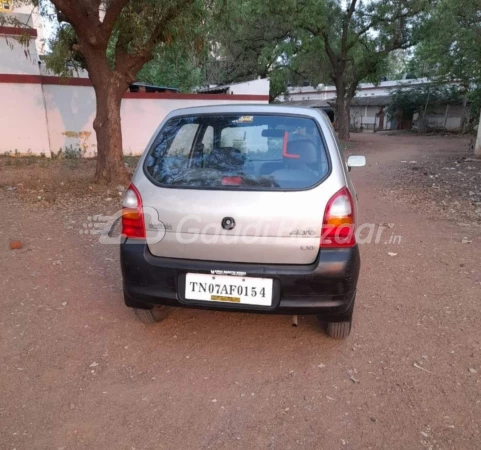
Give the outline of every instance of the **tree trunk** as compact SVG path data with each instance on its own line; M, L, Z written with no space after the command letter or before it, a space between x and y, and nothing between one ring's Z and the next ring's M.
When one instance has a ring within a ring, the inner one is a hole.
M122 184L128 182L129 176L123 161L123 153L120 109L123 95L127 89L124 85L125 82L120 82L112 76L105 76L101 80L110 80L105 84L94 86L96 95L96 116L93 124L97 137L97 161L94 181L98 183L118 183Z
M350 129L349 110L349 105L344 96L338 95L336 101L336 107L338 131L338 136L340 140L349 140L350 138L349 127Z
M443 131L446 132L448 116L450 107L449 103L448 105L447 103L446 107L444 120Z
M481 113L477 132L477 136L474 147L474 155L480 157L481 157Z
M460 128L462 133L465 135L468 122L468 114L467 103L468 99L466 93L463 97L463 111L462 115Z

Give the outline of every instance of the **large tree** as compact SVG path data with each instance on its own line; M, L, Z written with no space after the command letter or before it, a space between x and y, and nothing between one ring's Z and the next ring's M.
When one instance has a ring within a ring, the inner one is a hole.
M336 105L339 136L343 139L349 139L349 110L351 101L361 81L379 82L380 76L388 71L388 56L394 50L407 48L412 45L414 32L420 21L420 13L424 11L427 0L373 0L369 2L332 0L246 0L242 2L231 0L219 0L217 14L212 34L219 51L214 60L215 75L221 77L222 81L236 81L254 76L269 77L272 84L271 99L285 90L288 82L294 83L307 80L314 84L321 83L334 83L337 92Z
M114 182L127 180L127 174L123 161L120 109L122 98L131 83L136 81L138 72L164 48L182 39L196 41L192 35L203 14L203 3L199 0L51 0L58 12L62 24L52 46L53 52L51 57L47 59L47 65L59 73L64 73L77 64L86 68L96 94L97 106L94 127L97 137L97 147L98 151L95 178L96 182Z
M310 40L310 47L316 47L326 56L321 60L328 62L328 74L336 89L336 110L339 138L349 140L349 112L351 102L361 81L378 82L382 74L386 72L389 54L394 50L407 48L412 45L416 30L420 23L421 15L427 6L425 0L374 0L370 2L351 0L344 2L337 0L306 0L306 5L303 11L303 19L298 26L307 33L303 40Z

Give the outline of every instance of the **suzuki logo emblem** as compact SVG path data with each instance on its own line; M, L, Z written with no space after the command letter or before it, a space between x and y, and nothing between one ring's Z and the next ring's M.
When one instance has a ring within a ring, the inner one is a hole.
M230 217L225 217L222 221L222 225L223 229L228 230L232 230L235 226L236 224L234 218Z

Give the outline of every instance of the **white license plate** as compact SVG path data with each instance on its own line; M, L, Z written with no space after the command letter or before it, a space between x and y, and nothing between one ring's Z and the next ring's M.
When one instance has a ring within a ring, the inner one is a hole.
M273 280L264 278L253 278L237 276L212 275L187 273L186 277L185 298L189 300L196 300L216 302L222 302L266 306L272 306L272 296Z

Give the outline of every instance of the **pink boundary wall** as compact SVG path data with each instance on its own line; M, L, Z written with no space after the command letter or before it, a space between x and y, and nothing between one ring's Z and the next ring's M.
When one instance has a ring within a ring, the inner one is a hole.
M51 156L52 152L57 153L60 149L81 148L86 156L94 156L96 152L96 140L93 124L96 105L94 91L88 78L71 78L66 80L58 77L42 75L39 68L35 47L35 33L29 29L27 33L31 38L28 48L23 47L14 40L19 33L17 29L2 27L0 31L0 155L8 152ZM200 106L222 104L251 104L268 103L269 95L172 94L148 93L143 92L135 93L126 92L121 109L124 153L135 155L141 154L153 133L160 123L171 110L193 106Z

